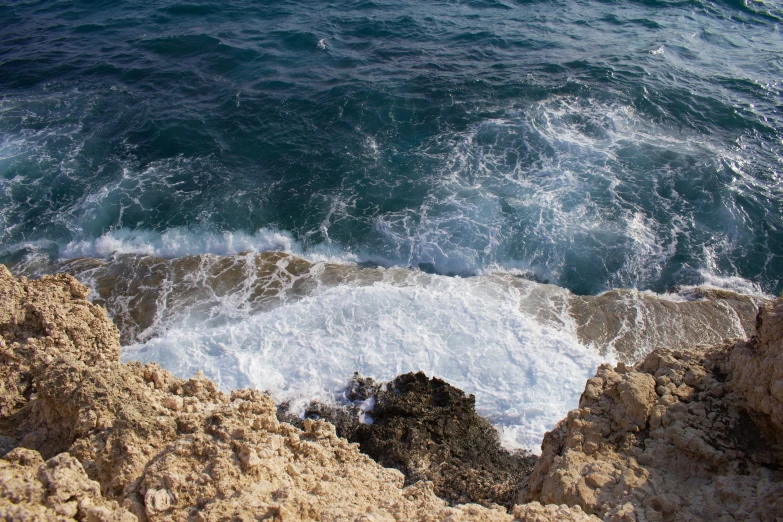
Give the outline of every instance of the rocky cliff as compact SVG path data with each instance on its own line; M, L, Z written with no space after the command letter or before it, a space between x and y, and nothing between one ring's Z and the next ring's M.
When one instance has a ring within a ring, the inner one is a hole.
M602 365L594 378L589 379L579 405L544 439L541 456L520 499L581 506L585 511L613 521L718 520L780 520L783 516L783 399L783 300L761 308L757 322L757 334L747 342L717 347L695 347L687 351L656 350L633 368L620 364L615 369Z
M434 494L429 481L403 487L404 477L398 470L383 468L344 439L337 437L333 426L323 421L307 421L303 431L276 419L276 406L266 394L247 389L225 394L200 374L188 380L179 379L155 365L119 364L119 335L103 309L86 301L87 288L68 275L48 276L37 281L17 280L0 265L0 438L0 520L85 520L89 521L218 520L463 520L512 521L505 508L468 505L449 506ZM535 504L517 509L518 518L538 520L552 509ZM572 520L588 520L583 512L562 507L556 509Z
M117 521L150 520L477 520L498 521L597 520L596 516L617 520L772 520L783 515L780 441L783 361L781 302L760 311L757 335L750 342L715 348L698 347L686 352L657 351L635 367L602 368L588 382L579 407L545 437L543 453L511 513L499 506L445 505L427 480L405 487L402 473L382 467L336 433L331 423L307 420L300 429L277 420L275 403L265 394L247 389L224 393L202 375L180 380L155 365L119 364L119 335L103 309L86 301L87 288L68 275L49 276L37 281L15 278L0 265L0 519Z

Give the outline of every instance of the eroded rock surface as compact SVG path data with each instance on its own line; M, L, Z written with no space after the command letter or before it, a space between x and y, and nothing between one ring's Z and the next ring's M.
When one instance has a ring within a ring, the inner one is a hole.
M336 425L338 434L353 442L358 442L362 451L384 466L397 469L404 474L406 484L431 480L436 494L451 504L476 503L488 506L499 504L509 509L513 508L519 489L535 463L537 457L523 452L510 452L501 446L497 431L475 411L475 398L437 378L430 378L420 372L401 375L390 382L380 385L372 380L355 375L347 394L354 406L333 407L313 402L304 415L321 417ZM354 405L369 403L373 406L369 413L365 413ZM299 425L301 420L284 415L293 423ZM367 423L359 422L364 415Z
M747 343L740 343L731 351L728 371L731 376L731 387L746 400L749 412L756 424L760 426L768 437L783 445L783 306L779 304L762 307L757 320L757 335Z
M762 308L758 317L758 335L749 341L715 348L697 347L685 353L660 349L632 368L621 363L615 368L601 365L596 376L588 381L578 409L570 412L544 439L540 458L522 497L548 504L578 505L586 512L611 520L777 520L783 517L783 452L777 443L782 432L780 395L783 364L781 340L783 300Z
M33 392L33 377L41 372L58 357L66 356L75 361L81 361L94 368L119 366L120 343L117 330L101 308L96 307L85 300L90 290L73 278L65 275L47 276L39 280L14 279L5 267L0 264L0 423L13 419L12 414L27 404Z
M87 289L70 276L54 276L35 281L17 279L0 267L0 520L118 521L145 520L415 520L542 521L633 520L776 520L783 517L783 451L780 446L783 301L761 309L757 335L749 341L715 348L696 347L687 351L658 350L634 367L603 365L587 385L579 406L544 439L542 455L519 498L534 501L515 506L510 515L502 506L449 505L435 494L460 490L456 483L421 480L407 487L401 471L381 467L336 433L332 423L307 419L300 429L277 419L275 403L265 394L245 388L226 395L200 373L188 380L178 379L156 365L119 364L119 335L103 309L86 301ZM381 428L372 442L398 456L397 465L426 479L450 461L459 482L482 466L461 445L442 444L452 431L467 442L481 426L455 426L426 410L436 404L457 415L470 399L443 389L438 381L412 375L391 388L386 407L373 411ZM406 414L414 417L413 424L400 422ZM440 452L448 455L444 461L431 456ZM433 444L437 452L424 453Z
M516 506L513 512L516 519L528 522L597 522L601 520L593 515L589 515L583 512L579 506L570 507L565 505L543 505L538 502L533 502Z
M385 469L357 450L358 446L336 436L333 426L323 421L307 422L304 431L277 421L274 402L265 394L247 389L225 394L202 375L183 381L154 365L120 364L118 334L104 312L84 299L88 289L69 276L46 277L39 281L15 280L4 267L0 267L0 323L3 390L0 432L6 448L15 447L0 464L0 500L7 519L76 520L126 520L133 515L140 520L446 520L509 521L512 517L504 510L471 505L449 507L433 493L432 485L424 481L403 489L403 475L395 469ZM52 489L50 476L68 474L71 490Z
M0 520L19 521L27 520L50 521L62 521L85 520L93 522L136 522L136 517L113 501L105 501L102 497L99 484L88 478L80 462L66 453L61 453L45 463L38 452L22 448L17 448L5 455L0 461Z

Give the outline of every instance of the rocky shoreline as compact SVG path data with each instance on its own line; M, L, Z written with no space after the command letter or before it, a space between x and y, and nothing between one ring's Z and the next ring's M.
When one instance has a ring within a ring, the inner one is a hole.
M421 481L430 481L435 494L452 505L474 503L489 507L498 504L512 510L517 501L518 493L538 459L533 455L522 451L513 452L502 447L496 429L475 411L475 398L437 378L430 378L421 372L401 375L388 383L381 384L355 375L349 387L348 398L355 406L330 406L313 402L305 411L305 418L326 420L336 426L337 435L359 444L359 449L384 467L397 469L404 474L406 487ZM282 413L285 408L278 408L278 419L304 429L304 421L294 415ZM355 404L366 406L370 400L372 408L369 414Z
M471 397L441 381L418 374L402 375L384 389L369 381L357 381L357 399L376 398L372 425L358 423L354 417L316 407L300 427L278 420L278 408L267 394L247 389L224 393L201 374L183 381L154 364L121 364L119 334L104 310L85 299L90 290L69 275L46 276L39 280L17 279L0 266L0 519L117 521L152 520L530 520L777 520L783 511L783 300L764 306L757 315L756 335L746 342L684 350L656 350L635 366L602 366L587 384L579 405L544 438L541 456L530 473L530 458L502 451L493 428L474 413Z
M146 255L120 254L107 259L85 258L68 259L52 263L21 263L11 268L14 273L34 277L55 273L69 273L92 288L91 301L107 309L119 329L122 343L143 342L162 333L168 316L186 310L191 317L209 322L226 299L256 313L300 299L320 289L342 285L368 286L380 283L395 285L422 284L431 275L405 268L386 268L309 261L285 252L266 251L223 256L206 254L166 259ZM748 338L753 332L756 312L763 298L714 289L683 287L666 294L656 294L629 289L617 289L593 296L576 295L565 289L498 272L489 277L525 296L519 306L542 323L557 328L569 323L582 343L604 350L609 348L624 362L636 361L653 348L685 349L697 343L716 344L732 338Z

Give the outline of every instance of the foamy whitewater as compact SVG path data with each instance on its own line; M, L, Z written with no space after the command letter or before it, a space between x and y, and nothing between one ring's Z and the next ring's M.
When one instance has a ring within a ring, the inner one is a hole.
M126 347L123 360L156 361L177 374L190 376L200 369L226 389L249 386L270 391L278 401L293 400L295 411L312 398L334 403L353 371L385 381L405 372L420 371L440 378L476 396L477 411L500 429L504 443L511 447L537 448L544 434L572 408L600 362L613 360L579 344L574 331L545 326L523 311L525 295L504 281L483 277L468 279L421 274L409 276L402 286L379 282L367 287L337 286L236 322L211 328L185 322L146 343Z
M0 4L0 261L20 275L69 271L92 286L94 299L107 307L123 334L123 360L156 361L185 378L201 368L225 389L253 385L298 408L311 399L336 400L353 372L381 380L419 369L476 395L478 410L500 428L505 444L537 450L544 432L576 405L585 381L602 361L634 360L654 347L744 336L753 304L783 292L783 34L783 12L776 2L682 1L469 0L437 3L396 0L173 2L166 0L80 3L47 1Z

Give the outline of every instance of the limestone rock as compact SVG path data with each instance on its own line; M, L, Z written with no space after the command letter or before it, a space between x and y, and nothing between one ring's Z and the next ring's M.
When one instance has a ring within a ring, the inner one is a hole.
M384 468L359 451L358 446L336 436L334 427L322 421L309 422L306 432L276 419L276 406L268 395L248 388L225 394L201 374L187 380L179 379L154 364L120 364L118 334L103 310L84 300L88 289L69 276L46 277L38 281L16 280L0 265L0 378L0 433L6 447L19 446L0 460L0 509L5 519L120 521L261 519L288 520L455 520L510 521L512 517L502 508L489 509L478 505L446 506L427 481L403 488L404 476L397 470Z
M701 520L775 520L783 517L783 452L774 439L782 433L778 388L783 376L783 300L760 311L757 335L749 341L714 348L696 347L688 351L657 350L632 369L621 363L614 369L604 364L587 384L578 406L545 437L540 458L520 499L580 507L586 512L614 521Z
M550 505L543 505L538 502L532 502L530 503L516 506L513 511L515 519L524 522L549 522L553 521L566 522L598 522L601 520L593 515L589 515L583 512L579 506L570 507L564 504L560 505L548 504Z
M119 507L116 502L103 500L99 484L89 479L79 461L69 455L64 453L44 462L38 452L18 447L0 460L0 520L35 520L58 521L81 520L93 522L135 522L136 518L128 511Z
M115 367L119 365L120 342L117 330L107 316L104 309L93 305L86 300L89 289L68 275L45 276L39 280L15 279L5 267L0 264L0 418L6 419L26 404L32 395L32 376L60 355L65 355L94 367Z
M119 364L118 333L102 309L86 302L87 289L70 276L52 276L36 281L15 278L0 265L0 456L0 519L119 522L169 520L248 520L509 521L513 518L501 506L449 505L435 494L447 489L426 479L407 486L400 470L383 468L321 420L308 420L303 430L277 419L276 406L268 395L248 388L225 394L200 373L188 380L179 379L154 364ZM544 439L542 454L518 499L536 501L513 507L516 520L540 521L605 519L619 521L698 520L774 520L783 518L783 452L780 448L783 306L779 301L758 314L758 334L747 343L681 351L657 350L636 366L602 366L587 384L579 405ZM459 428L412 405L418 424L403 429L436 434L461 433ZM410 376L412 389L422 388L434 403L441 399L437 381ZM465 465L459 472L472 473L474 464L458 446L443 447ZM446 407L460 409L468 398L446 391ZM386 431L397 434L404 427L387 414ZM400 449L403 465L414 467L404 453L420 446ZM401 408L406 393L387 404ZM375 413L382 421L383 407Z
M751 415L769 437L776 439L777 443L783 444L783 306L780 301L762 307L759 313L757 323L757 334L749 343L741 343L733 349L730 356L731 388L744 397L747 402Z

